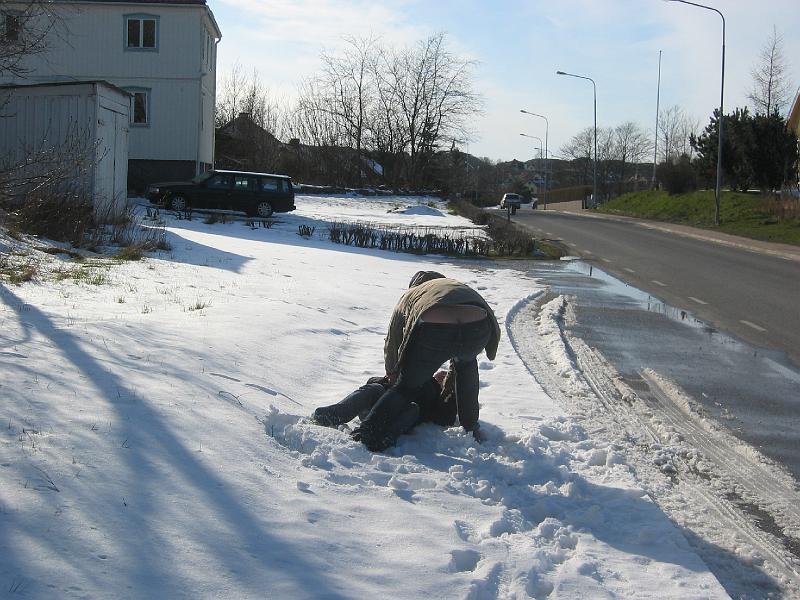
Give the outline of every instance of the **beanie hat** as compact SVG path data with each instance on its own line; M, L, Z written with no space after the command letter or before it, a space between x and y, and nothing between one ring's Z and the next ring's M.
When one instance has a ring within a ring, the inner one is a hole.
M411 279L408 287L411 288L431 280L446 277L442 274L434 271L417 271Z

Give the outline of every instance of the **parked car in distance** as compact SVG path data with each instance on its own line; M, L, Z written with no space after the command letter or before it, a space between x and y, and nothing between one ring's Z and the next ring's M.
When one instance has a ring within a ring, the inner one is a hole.
M191 181L156 183L149 185L146 198L152 203L179 211L190 209L219 209L245 212L249 216L264 218L271 217L274 212L287 212L295 210L293 185L289 176L252 172L221 170L211 170L194 177Z
M500 204L500 208L503 209L510 207L515 208L520 208L522 200L519 194L513 193L505 193L502 198Z

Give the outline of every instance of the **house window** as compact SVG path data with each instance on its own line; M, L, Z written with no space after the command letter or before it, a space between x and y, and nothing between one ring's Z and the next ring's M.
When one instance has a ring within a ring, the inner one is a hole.
M142 88L127 88L127 91L132 94L131 103L131 124L135 126L150 126L150 90Z
M5 37L6 41L19 41L20 33L20 18L18 15L10 14L6 14L4 19Z
M129 50L157 50L158 46L158 17L150 15L125 15L126 34L126 48Z

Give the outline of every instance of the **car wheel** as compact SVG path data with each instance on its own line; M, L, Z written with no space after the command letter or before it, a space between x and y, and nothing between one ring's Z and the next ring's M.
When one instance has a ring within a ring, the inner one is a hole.
M188 204L185 197L179 194L171 197L169 203L170 208L176 211L183 211L187 209Z
M271 204L267 201L259 203L256 207L256 215L261 218L268 218L272 216L274 211Z

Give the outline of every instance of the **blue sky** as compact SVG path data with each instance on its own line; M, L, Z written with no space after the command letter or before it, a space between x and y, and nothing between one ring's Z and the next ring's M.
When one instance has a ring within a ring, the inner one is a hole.
M378 36L388 43L405 46L439 31L447 33L449 49L478 62L474 74L475 88L484 97L484 114L474 123L475 137L466 150L493 159L529 159L539 152L535 141L518 136L522 132L544 138L544 121L518 113L521 108L546 115L550 121L550 152L555 154L570 137L593 122L591 82L555 75L556 69L591 77L597 82L598 126L613 126L630 119L650 130L654 128L658 54L662 50L661 108L678 105L704 125L719 102L721 45L721 18L714 12L663 0L586 0L514 1L392 0L377 2L357 0L208 0L224 34L219 50L219 78L223 78L237 61L249 70L256 68L274 95L290 101L300 80L318 70L320 51L340 47L343 36ZM705 0L726 16L725 109L745 105L751 82L750 72L775 25L782 36L794 87L800 86L800 0Z

